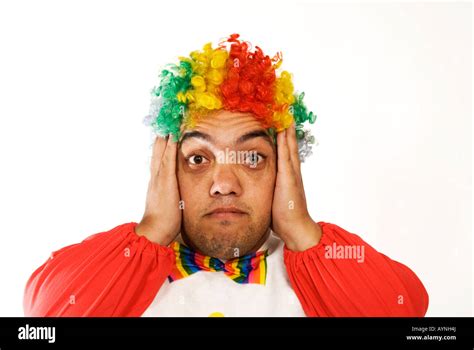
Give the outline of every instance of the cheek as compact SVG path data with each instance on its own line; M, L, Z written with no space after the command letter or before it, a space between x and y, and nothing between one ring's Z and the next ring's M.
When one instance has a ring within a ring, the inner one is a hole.
M193 174L192 172L183 171L182 165L178 165L177 176L178 185L181 199L184 203L184 209L183 214L189 217L197 217L208 204L209 192L209 181L205 176Z
M181 199L184 203L184 212L188 212L192 210L196 205L196 197L198 197L198 188L196 188L195 179L193 180L192 176L188 173L184 172L180 164L178 167L177 176L178 185Z
M252 178L247 178L245 186L246 192L247 193L246 198L247 203L253 206L255 211L263 215L267 214L271 209L273 198L275 182L275 172L269 172L258 177Z

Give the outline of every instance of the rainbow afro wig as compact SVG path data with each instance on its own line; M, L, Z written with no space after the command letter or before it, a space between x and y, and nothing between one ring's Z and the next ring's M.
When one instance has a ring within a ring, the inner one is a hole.
M291 74L286 71L278 72L282 62L282 56L279 52L272 58L265 54L257 45L253 51L250 43L239 40L239 34L232 34L213 48L211 42L204 45L203 49L191 52L189 57L179 57L179 63L167 65L161 72L159 85L154 87L151 92L152 97L149 115L144 118L145 125L150 126L156 135L165 136L172 134L175 140L179 139L183 125L187 128L192 128L203 118L213 112L220 110L252 113L268 131L272 135L289 127L294 121L298 140L299 156L302 161L312 153L311 148L315 141L309 130L303 130L303 124L307 122L313 124L317 116L308 110L303 102L304 93L295 93Z

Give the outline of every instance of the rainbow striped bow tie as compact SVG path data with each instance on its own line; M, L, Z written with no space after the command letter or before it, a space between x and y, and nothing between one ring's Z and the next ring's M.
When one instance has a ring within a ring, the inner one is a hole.
M189 276L199 271L211 271L213 272L222 271L235 282L243 284L248 283L265 284L267 270L266 257L268 254L268 250L252 253L223 262L216 258L202 255L192 250L186 246L176 241L169 246L173 249L176 258L176 262L171 273L168 277L170 282Z

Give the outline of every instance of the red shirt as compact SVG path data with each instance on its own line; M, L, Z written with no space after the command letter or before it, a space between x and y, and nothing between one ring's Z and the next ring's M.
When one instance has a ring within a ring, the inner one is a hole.
M170 272L174 262L174 254L171 248L159 245L135 233L136 222L131 222L116 227L109 231L98 233L87 238L83 242L65 247L53 253L49 259L33 273L27 283L24 298L24 311L26 316L141 316L151 303ZM318 222L322 229L322 237L318 244L302 252L295 252L284 247L284 261L291 284L307 316L394 316L421 317L426 314L429 300L427 292L415 273L406 266L378 252L358 236L330 223ZM328 258L327 253L330 247L353 246L364 247L364 264L354 259Z

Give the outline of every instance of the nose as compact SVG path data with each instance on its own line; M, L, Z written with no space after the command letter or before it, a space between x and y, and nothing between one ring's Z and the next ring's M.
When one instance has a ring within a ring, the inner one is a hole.
M217 164L214 169L212 185L210 189L210 193L211 197L223 196L230 195L240 196L242 192L242 189L239 178L235 172L237 170L230 164Z

